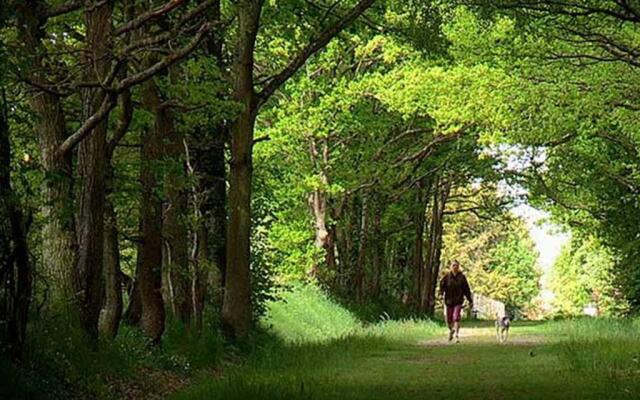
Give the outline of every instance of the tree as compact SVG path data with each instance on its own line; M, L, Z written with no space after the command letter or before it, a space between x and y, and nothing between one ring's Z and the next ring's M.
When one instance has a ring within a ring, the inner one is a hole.
M254 69L256 42L261 24L262 0L240 0L236 4L238 16L234 63L232 67L234 74L234 86L233 97L243 108L231 126L231 157L229 203L232 205L228 227L225 290L222 317L226 332L232 337L245 337L251 325L250 258L252 152L256 117L262 107L277 90L303 66L307 59L322 49L337 35L354 21L373 4L374 0L361 0L346 14L322 30L303 48L294 56L285 68L269 79L261 89L256 91Z
M471 213L459 214L448 220L444 237L444 256L446 260L458 259L463 267L474 292L503 302L513 311L524 311L531 306L532 302L539 293L539 283L541 272L537 264L538 255L524 223L521 219L508 214L498 215L488 218L486 212L481 211L478 215Z
M583 308L591 304L595 304L598 315L620 315L628 311L628 305L617 286L615 271L617 261L612 253L595 238L588 238L572 237L571 241L564 246L560 255L554 264L550 282L550 286L554 293L553 304L555 312L560 315L583 315Z
M103 287L105 174L106 168L108 119L117 104L118 95L150 79L155 75L187 56L195 49L209 29L209 25L203 23L190 42L174 51L170 51L146 68L135 72L124 68L129 60L135 59L138 50L168 42L183 33L185 22L196 20L210 2L205 2L184 13L166 33L151 34L134 41L120 39L179 8L184 1L172 1L160 7L141 12L118 26L114 22L114 11L130 13L131 3L121 9L114 9L113 2L73 2L51 7L44 1L34 0L17 4L17 27L25 39L23 58L20 63L24 68L16 70L16 74L33 88L31 106L39 122L43 163L48 175L46 180L44 209L47 225L44 231L45 249L56 305L66 308L74 308L83 327L94 338L97 334ZM64 19L83 11L85 33L50 43L49 36L61 26L66 27ZM72 134L67 133L66 108L72 97L77 95L81 102L78 127ZM74 200L72 157L77 148L77 195ZM54 55L57 51L71 55L58 62ZM75 67L89 65L76 74Z

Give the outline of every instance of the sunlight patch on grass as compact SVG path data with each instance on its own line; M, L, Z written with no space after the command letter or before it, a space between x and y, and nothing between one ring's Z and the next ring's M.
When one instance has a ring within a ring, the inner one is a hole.
M267 305L267 317L263 319L262 325L288 343L304 343L323 342L347 336L361 329L362 325L354 315L324 294L318 287L309 285L295 287L291 290L282 294L282 300L272 302Z

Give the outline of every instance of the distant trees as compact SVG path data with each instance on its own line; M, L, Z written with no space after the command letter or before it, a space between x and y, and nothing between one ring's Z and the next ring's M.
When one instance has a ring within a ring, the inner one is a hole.
M585 307L594 305L598 315L616 316L628 312L628 305L620 288L615 269L618 262L609 250L593 237L587 238L574 237L564 246L560 255L554 264L551 276L550 286L554 293L553 304L554 312L560 315L582 315Z
M497 134L503 142L509 143L525 162L508 175L528 191L527 197L533 205L551 212L553 220L565 226L580 236L589 237L595 235L601 244L610 250L625 271L617 286L634 308L639 302L637 256L639 227L635 223L638 213L638 139L636 82L638 73L632 57L640 32L636 21L637 6L628 2L608 1L503 1L484 5L483 12L477 14L470 8L457 9L458 16L448 28L448 36L456 38L450 49L459 61L468 65L493 65L494 69L511 71L503 80L489 85L498 89L496 95L509 99L504 108L507 125Z
M502 302L513 312L527 312L536 306L532 303L540 293L540 280L542 272L538 264L538 253L523 221L515 216L495 210L493 215L480 210L476 213L465 213L453 215L446 226L444 255L448 259L458 259L463 267L474 291ZM481 200L481 196L475 196L468 200L475 203ZM485 200L488 194L484 194Z

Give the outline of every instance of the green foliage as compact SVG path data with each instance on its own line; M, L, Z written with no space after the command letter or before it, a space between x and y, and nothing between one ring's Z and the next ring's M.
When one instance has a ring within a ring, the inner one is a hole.
M429 321L413 319L392 319L383 316L382 320L365 323L360 320L350 311L339 303L333 300L321 289L314 285L301 285L295 287L290 291L283 293L282 300L270 303L268 313L262 322L265 327L289 344L324 343L350 337L377 337L395 340L410 340L423 338L432 335L437 325Z
M618 288L615 271L619 264L613 254L594 237L583 239L574 236L571 241L565 245L553 267L550 286L554 293L553 303L555 312L561 315L582 315L584 307L590 304L595 304L602 315L615 316L625 313L628 309L628 305Z

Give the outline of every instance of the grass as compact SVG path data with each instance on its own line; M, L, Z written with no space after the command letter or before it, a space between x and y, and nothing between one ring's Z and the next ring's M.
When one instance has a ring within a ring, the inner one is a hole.
M604 379L606 383L605 387L608 392L616 392L640 394L640 319L597 319L586 318L575 320L562 321L548 325L548 333L560 338L552 347L553 351L563 358L570 367L572 371L591 380L597 380Z
M496 342L491 322L465 321L460 344L450 344L445 339L447 329L438 323L416 319L392 320L385 316L369 324L315 287L300 286L282 296L284 300L270 303L261 330L241 348L234 349L224 345L213 324L200 336L189 335L173 323L169 325L161 348L150 347L140 332L125 326L116 340L91 344L65 321L36 321L30 327L30 352L20 370L0 360L0 399L142 398L205 399L292 399L368 399L536 399L640 399L640 319L583 319L542 322L514 322L509 343L502 345Z
M339 305L324 296L319 289L304 287L286 295L286 302L270 304L266 327L280 340L266 339L243 365L227 371L223 377L205 379L173 397L178 400L207 399L318 399L513 399L640 399L640 370L638 363L640 340L638 332L640 322L631 320L578 320L554 322L516 322L512 328L511 341L505 345L497 344L491 322L465 323L461 344L449 344L443 339L447 329L432 322L417 320L393 321L387 320L365 325Z

